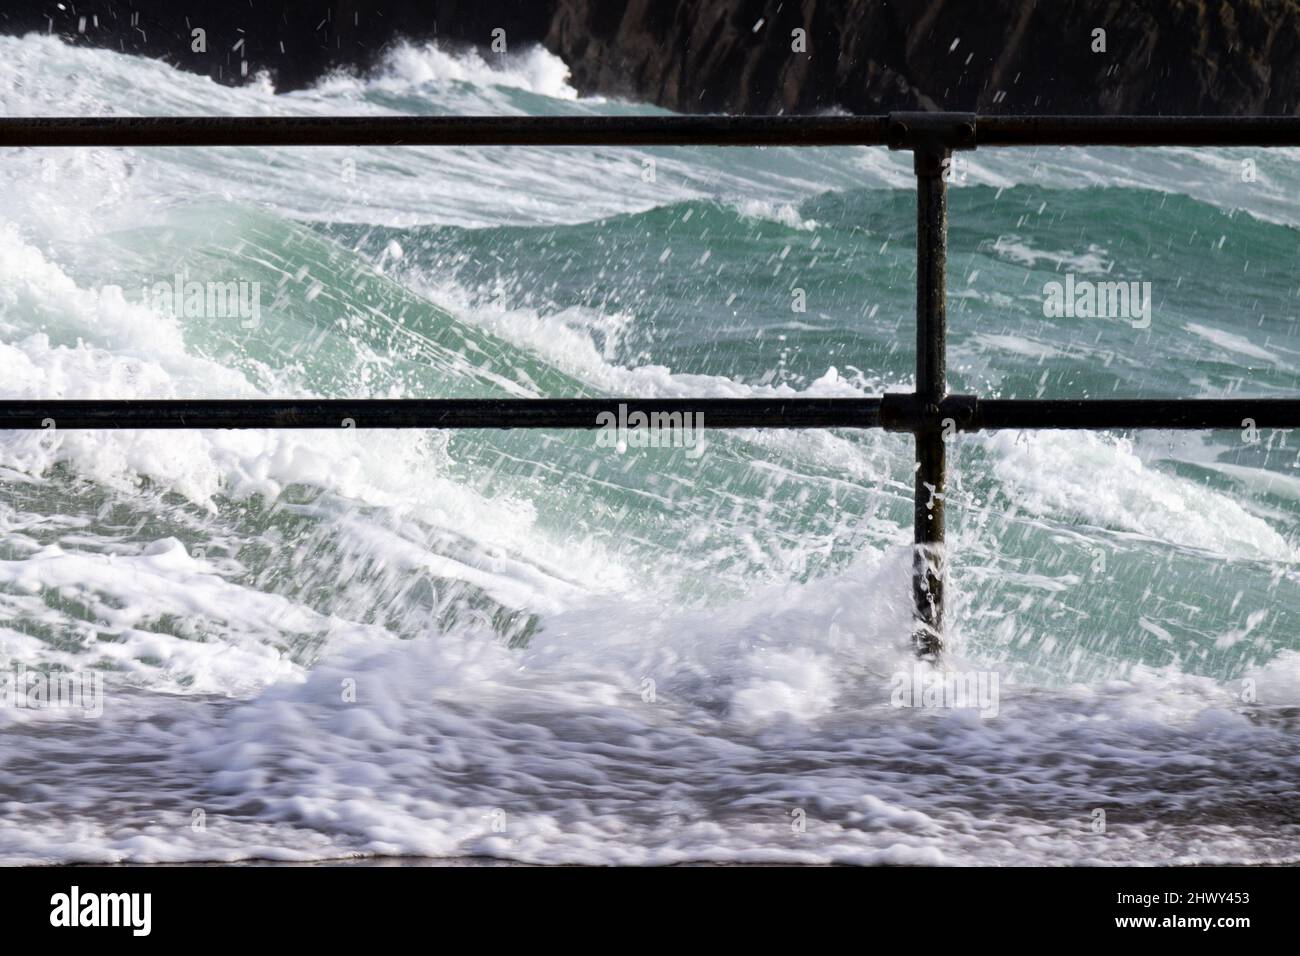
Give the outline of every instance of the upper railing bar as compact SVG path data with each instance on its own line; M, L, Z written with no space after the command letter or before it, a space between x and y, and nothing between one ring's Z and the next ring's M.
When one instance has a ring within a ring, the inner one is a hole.
M1211 117L1195 116L994 116L976 117L976 145L981 146L1259 146L1300 146L1300 116Z
M0 146L343 146L354 145L535 146L833 146L885 144L887 120L886 116L569 116L529 117L473 116L402 116L394 117L150 117L0 118Z
M0 146L347 146L351 145L538 146L816 146L887 145L907 149L937 139L956 149L992 146L1108 145L1113 146L1300 146L1300 117L1060 116L1011 116L937 112L855 116L640 116L488 117L440 116L340 117L49 117L0 119Z

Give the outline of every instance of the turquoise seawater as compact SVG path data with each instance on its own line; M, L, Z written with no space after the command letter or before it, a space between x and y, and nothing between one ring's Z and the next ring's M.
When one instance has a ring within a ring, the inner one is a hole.
M1300 437L1279 432L995 433L959 437L948 452L952 672L997 678L997 714L891 707L892 686L909 674L912 440L875 431L709 431L706 450L602 447L589 431L60 432L43 433L0 435L0 666L104 677L102 715L0 707L0 858L19 861L484 854L540 862L662 862L691 859L881 862L1247 862L1296 858L1294 712L1300 701ZM877 149L456 149L12 150L0 165L0 395L7 398L247 397L866 396L911 388L914 358L915 210L908 157ZM949 388L999 398L1293 397L1300 389L1295 150L978 150L950 185ZM0 107L9 116L73 113L301 115L656 112L648 106L575 98L561 63L538 50L498 63L405 46L372 78L333 77L312 90L281 97L265 81L231 90L152 62L30 37L0 39ZM1070 281L1150 283L1150 319L1047 316L1045 286ZM152 307L147 290L177 278L255 288L258 313L174 314ZM1091 829L1094 808L1110 808L1110 837ZM793 809L817 824L792 830Z

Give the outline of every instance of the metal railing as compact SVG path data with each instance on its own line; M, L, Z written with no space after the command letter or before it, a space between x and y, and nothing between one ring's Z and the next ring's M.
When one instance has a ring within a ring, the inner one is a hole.
M358 428L598 428L602 413L643 411L649 421L664 421L663 413L702 412L713 428L876 428L913 434L916 445L913 594L916 613L915 643L920 656L937 657L943 646L945 439L956 432L995 429L1237 429L1251 418L1257 428L1300 428L1300 399L995 400L946 392L947 165L953 151L989 147L1065 145L1150 146L1300 146L1300 117L1017 117L935 112L856 117L645 117L141 118L121 117L0 119L0 147L314 146L369 145L412 146L825 146L880 145L913 152L917 191L917 335L915 392L860 399L656 399L623 398L330 400L0 400L0 429L81 428L337 428L347 418Z

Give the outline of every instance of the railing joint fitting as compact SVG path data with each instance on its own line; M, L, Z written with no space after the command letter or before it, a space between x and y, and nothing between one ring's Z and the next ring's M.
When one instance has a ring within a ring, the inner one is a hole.
M912 433L959 431L980 431L979 401L977 395L951 394L945 396L937 402L922 400L916 393L887 393L881 398L880 417L881 427L888 432Z
M950 420L958 431L980 431L979 416L979 396L966 394L949 394L942 399L938 412L941 428L947 428L947 424Z
M916 176L938 176L942 174L945 162L954 150L972 150L977 146L977 119L975 113L935 112L895 112L888 114L886 135L889 147L894 150L909 149L913 151Z

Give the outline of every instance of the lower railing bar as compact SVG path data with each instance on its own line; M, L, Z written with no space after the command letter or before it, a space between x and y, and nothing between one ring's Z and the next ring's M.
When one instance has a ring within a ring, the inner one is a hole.
M1030 429L1240 429L1248 427L1284 429L1300 427L1300 399L1211 399L1129 400L1110 399L1106 400L979 400L975 402L974 421L969 424L956 423L957 430L1025 428Z
M624 427L678 427L677 414L700 416L680 425L691 428L876 428L911 433L930 426L942 433L1005 429L1070 430L1179 429L1300 429L1300 399L1038 400L982 400L970 395L947 395L937 403L937 413L908 393L891 393L882 398L700 399L593 398L522 399L433 399L25 400L0 400L0 429L85 428L179 429L188 428L528 428L595 429L613 422Z
M879 427L881 400L877 398L703 399L592 398L535 399L121 400L0 401L0 429L90 429L109 428L150 429L208 428L532 428L595 429L609 426L704 429L755 428Z
M1150 399L984 400L972 395L949 394L936 403L927 404L911 393L890 393L882 397L881 424L887 431L912 433L923 427L932 427L949 436L954 432L1005 429L1082 429L1105 430L1140 429L1238 429L1253 425L1258 428L1286 429L1300 427L1300 399Z

